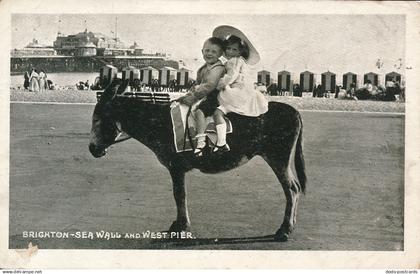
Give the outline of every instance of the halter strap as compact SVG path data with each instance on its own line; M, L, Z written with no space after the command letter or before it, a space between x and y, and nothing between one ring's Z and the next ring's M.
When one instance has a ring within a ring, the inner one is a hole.
M118 134L115 139L113 143L114 144L125 141L131 138L133 138L132 137L122 130L121 124L120 122L116 122L116 128L118 132Z

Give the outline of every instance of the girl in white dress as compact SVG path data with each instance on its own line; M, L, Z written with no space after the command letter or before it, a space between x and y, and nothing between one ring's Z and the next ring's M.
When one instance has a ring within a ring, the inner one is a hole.
M39 76L36 69L32 69L32 70L29 81L30 81L30 86L29 90L34 92L38 92L39 90L39 84L38 80Z
M39 85L39 90L41 91L45 91L46 84L47 78L47 76L45 72L43 71L45 70L41 70L39 74L39 79L38 77Z
M264 113L268 110L268 102L264 95L259 91L255 89L252 77L249 74L248 64L254 65L259 61L259 57L258 53L243 33L235 28L228 26L220 26L213 31L213 36L220 38L224 38L225 42L225 47L224 56L228 59L225 65L226 69L226 73L224 77L220 79L217 89L220 90L218 97L219 106L213 116L216 124L217 138L217 142L213 151L219 153L231 150L226 142L226 125L224 115L231 112L246 116L256 117Z

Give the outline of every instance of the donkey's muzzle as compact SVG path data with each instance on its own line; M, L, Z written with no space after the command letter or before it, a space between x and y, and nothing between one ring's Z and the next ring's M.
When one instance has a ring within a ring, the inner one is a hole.
M106 155L106 149L102 148L100 148L91 143L89 146L89 150L94 157L97 158L104 157L102 156Z

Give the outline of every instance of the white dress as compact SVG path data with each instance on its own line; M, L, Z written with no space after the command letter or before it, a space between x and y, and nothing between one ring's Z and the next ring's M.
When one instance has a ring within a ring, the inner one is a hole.
M218 97L219 107L225 114L231 112L247 116L256 117L268 111L268 101L262 93L254 88L253 79L249 73L249 69L244 58L242 57L232 57L226 63L225 65L227 73L220 80L217 87L220 91Z
M41 91L45 91L46 78L46 74L43 72L41 72L40 71L38 80L39 84L39 90Z
M38 80L39 76L37 72L33 71L30 76L30 86L29 90L32 91L38 92L39 90L39 84Z

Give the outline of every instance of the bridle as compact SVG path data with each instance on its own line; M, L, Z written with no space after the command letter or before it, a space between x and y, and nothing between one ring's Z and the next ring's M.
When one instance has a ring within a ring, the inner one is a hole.
M115 128L118 133L114 140L112 144L114 144L122 142L127 140L131 138L133 138L132 137L122 130L121 123L117 121L116 123L115 121Z
M122 127L121 122L117 121L114 120L116 119L111 118L112 122L114 122L113 125L114 130L117 132L117 135L109 146L125 141L131 138L133 138L132 137L122 130Z

